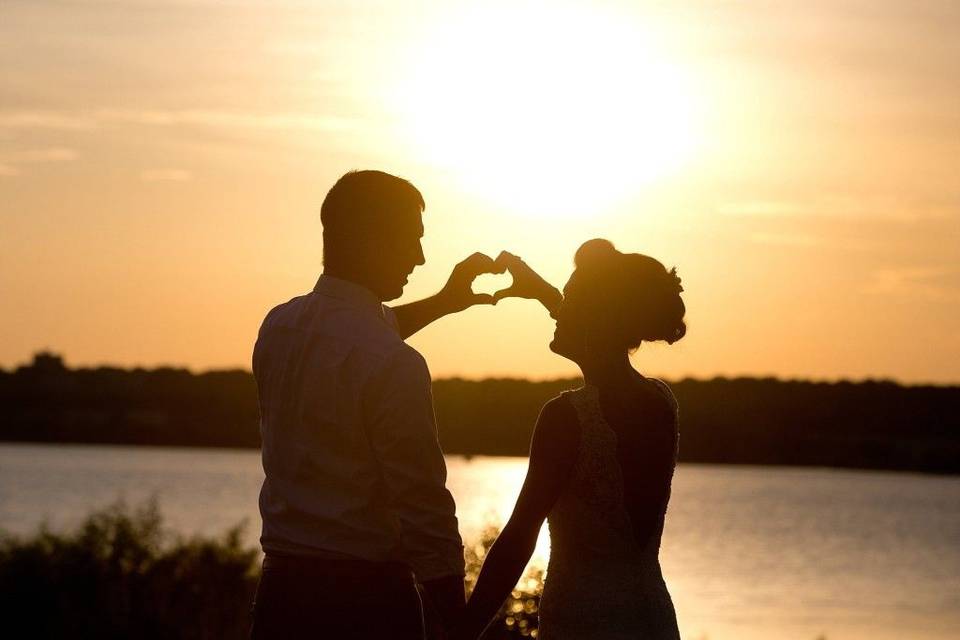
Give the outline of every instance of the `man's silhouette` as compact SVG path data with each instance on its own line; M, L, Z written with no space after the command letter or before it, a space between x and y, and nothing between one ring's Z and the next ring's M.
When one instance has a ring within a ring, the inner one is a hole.
M313 291L271 309L262 324L252 358L261 412L262 456L265 478L260 497L264 570L254 605L252 638L423 638L423 616L417 581L442 620L450 622L463 606L463 554L452 497L445 487L446 471L437 435L432 403L430 375L423 357L403 340L438 317L478 304L493 303L492 296L472 293L470 286L477 274L498 271L489 257L477 253L458 265L443 290L431 298L392 309L381 303L399 297L412 270L425 262L421 246L423 197L411 183L380 171L346 173L329 191L322 206L324 269Z

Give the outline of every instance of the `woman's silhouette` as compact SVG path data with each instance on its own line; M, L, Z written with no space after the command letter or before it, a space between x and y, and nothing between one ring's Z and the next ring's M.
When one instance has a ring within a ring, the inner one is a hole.
M576 363L583 372L585 386L550 400L541 411L532 441L528 473L512 516L487 557L456 637L473 639L481 634L518 580L533 551L544 518L549 521L551 552L541 604L539 637L543 640L584 639L602 640L637 639L679 640L675 612L660 570L658 554L677 451L677 405L666 383L642 375L631 366L628 354L645 341L675 342L685 335L684 308L679 277L656 260L645 255L620 253L607 240L591 240L580 247L575 256L576 267L562 296L514 255L500 255L514 276L514 285L498 297L517 296L540 299L558 322L550 349Z

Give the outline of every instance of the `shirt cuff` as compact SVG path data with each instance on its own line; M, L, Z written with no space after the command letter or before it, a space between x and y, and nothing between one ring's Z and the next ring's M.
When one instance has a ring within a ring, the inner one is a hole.
M442 555L438 555L430 558L418 558L410 563L419 583L451 576L458 576L463 577L465 574L464 549L462 545L458 545L454 548L452 547Z

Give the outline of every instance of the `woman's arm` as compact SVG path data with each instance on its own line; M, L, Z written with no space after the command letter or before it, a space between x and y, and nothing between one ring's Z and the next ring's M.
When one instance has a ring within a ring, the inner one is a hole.
M532 439L528 472L511 517L487 555L476 585L468 602L462 624L454 636L457 640L475 639L484 631L518 581L534 550L543 521L556 501L572 471L579 447L580 431L576 413L570 402L561 396L546 403L539 416Z

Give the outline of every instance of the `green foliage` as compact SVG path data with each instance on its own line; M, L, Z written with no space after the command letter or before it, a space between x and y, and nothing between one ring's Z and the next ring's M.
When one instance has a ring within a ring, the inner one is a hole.
M249 623L249 610L257 580L257 551L242 546L240 526L217 538L180 539L164 529L155 502L133 510L120 503L92 515L75 530L59 534L44 528L31 538L4 537L0 542L0 614L4 620L5 638L78 638L209 639L245 637Z

